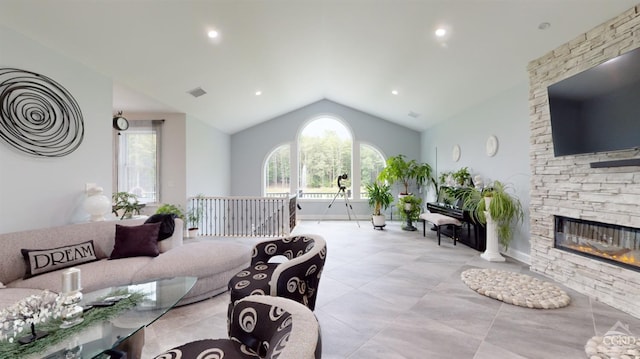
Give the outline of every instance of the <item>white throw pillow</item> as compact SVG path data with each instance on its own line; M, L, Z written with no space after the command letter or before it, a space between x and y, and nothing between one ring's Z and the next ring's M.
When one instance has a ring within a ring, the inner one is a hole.
M0 283L0 288L5 288L4 284L1 282Z

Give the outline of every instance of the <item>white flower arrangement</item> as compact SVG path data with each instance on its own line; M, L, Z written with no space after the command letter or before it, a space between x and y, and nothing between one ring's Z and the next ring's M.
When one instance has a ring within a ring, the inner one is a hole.
M56 319L60 317L63 302L62 297L55 293L45 290L41 294L33 295L25 298L10 306L0 310L0 341L6 341L13 343L15 338L29 331L33 332L36 324L43 323L52 318Z

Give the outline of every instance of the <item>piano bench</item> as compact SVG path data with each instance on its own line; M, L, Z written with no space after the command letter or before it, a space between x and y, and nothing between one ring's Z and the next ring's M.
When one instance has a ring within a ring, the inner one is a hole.
M462 223L458 219L446 216L441 214L435 213L422 213L419 217L423 222L423 236L426 236L426 223L428 222L434 225L437 231L438 245L440 245L441 239L441 231L440 227L446 225L453 225L453 238L455 246L457 241L456 230L457 227L461 227Z

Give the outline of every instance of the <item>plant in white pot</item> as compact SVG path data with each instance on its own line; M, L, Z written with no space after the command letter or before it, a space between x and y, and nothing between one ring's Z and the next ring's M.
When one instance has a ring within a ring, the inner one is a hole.
M387 209L393 201L393 196L390 189L390 185L377 182L366 184L366 191L367 193L369 206L373 209L372 220L374 229L378 228L382 229L386 224L385 216L380 212L384 209Z
M204 201L203 203L204 196L203 194L199 194L191 199L191 207L186 215L188 232L190 237L196 237L199 229L200 222L204 213Z
M512 227L517 223L521 223L524 218L524 212L520 201L515 195L508 193L509 187L499 181L495 181L492 185L480 190L470 187L465 189L464 200L464 207L468 209L479 223L488 224L487 229L487 250L484 257L499 258L497 245L494 247L491 241L499 242L506 251L513 237ZM489 218L485 215L488 214Z
M124 192L116 192L112 194L112 211L115 215L121 219L130 219L134 215L139 215L141 210L146 205L139 202L137 196L134 194L122 191Z

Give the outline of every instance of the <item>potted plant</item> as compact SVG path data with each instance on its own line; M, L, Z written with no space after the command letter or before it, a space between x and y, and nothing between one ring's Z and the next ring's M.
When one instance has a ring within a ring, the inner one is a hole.
M381 212L382 209L387 209L393 201L393 197L390 189L390 185L375 181L366 185L366 191L367 193L369 206L373 209L372 219L373 227L382 229L385 225L385 216Z
M468 167L464 167L452 173L451 174L451 175L458 186L467 186L471 185L472 182L472 178L470 173L468 169Z
M183 221L185 220L185 216L184 212L181 207L173 204L161 204L157 209L155 213L158 214L173 214L178 218L182 219Z
M523 209L520 200L514 195L508 193L509 187L498 181L494 181L492 185L480 190L470 187L465 189L464 198L464 206L469 209L475 219L482 224L486 224L487 220L484 212L487 211L492 219L496 224L497 237L501 245L507 250L513 235L512 225L523 221L524 217Z
M195 237L198 231L200 222L204 212L204 204L202 200L205 195L199 194L191 200L192 205L186 215L187 223L187 229L189 233L189 237Z
M421 164L414 160L407 161L404 155L400 154L399 155L387 158L386 166L380 173L378 177L379 181L386 181L392 184L397 182L401 182L404 190L400 192L400 195L409 195L409 187L413 179L418 186L422 185L426 182L433 182L432 175L431 176L432 170L428 164Z
M402 219L406 221L406 223L402 228L403 230L414 231L418 229L414 226L413 226L412 222L418 220L421 210L422 198L412 195L407 195L399 199L398 211Z
M131 193L125 192L117 192L112 194L112 211L115 215L121 219L130 218L135 214L139 215L141 209L146 205L139 202L136 195Z

